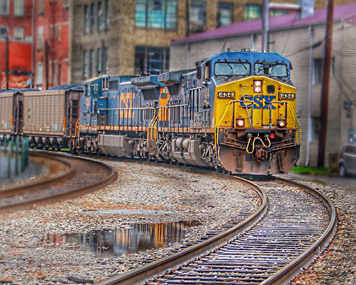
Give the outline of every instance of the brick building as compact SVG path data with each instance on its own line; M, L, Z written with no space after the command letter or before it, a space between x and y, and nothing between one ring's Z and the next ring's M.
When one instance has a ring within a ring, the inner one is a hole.
M70 0L36 0L35 17L35 38L34 42L35 56L34 86L40 89L45 89L53 86L67 84L69 83L69 33L70 31L69 12Z
M2 88L6 86L5 80L6 58L5 36L8 35L9 39L9 88L22 88L28 86L32 86L42 89L56 85L66 84L70 82L68 76L69 68L69 10L70 0L0 0L0 68L1 72L0 77Z
M112 74L152 74L161 72L169 69L169 48L171 41L181 38L187 35L201 32L230 24L237 21L249 20L261 17L261 6L262 0L203 0L196 1L190 0L136 0L135 2L128 0L115 1L111 0L77 0L72 2L71 16L72 22L71 82L79 83L86 79L103 73ZM286 10L277 12L272 12L272 16L286 14ZM297 3L297 0L278 0L277 2ZM323 3L325 1L319 0L317 2Z
M317 162L319 123L322 74L322 60L325 32L326 9L318 9L313 16L300 20L292 14L270 19L269 51L277 52L291 60L293 67L291 78L297 89L297 114L303 129L300 165L316 166ZM333 41L332 46L332 61L330 79L327 139L325 160L327 166L330 153L338 153L342 145L350 139L353 129L356 125L356 116L352 116L351 111L344 108L344 101L350 101L356 104L356 89L354 85L356 74L356 47L352 43L356 42L356 3L335 6L334 13ZM261 50L261 20L255 20L248 22L241 22L178 40L172 43L170 51L170 66L173 71L190 67L194 67L194 63L198 61L227 49L238 50L246 48Z
M20 0L16 0L12 1L0 1L0 79L1 89L6 87L6 50L6 36L8 36L9 72L9 88L21 88L26 87L27 83L31 78L31 59L32 37L32 33L31 16L27 16L32 14L32 2Z

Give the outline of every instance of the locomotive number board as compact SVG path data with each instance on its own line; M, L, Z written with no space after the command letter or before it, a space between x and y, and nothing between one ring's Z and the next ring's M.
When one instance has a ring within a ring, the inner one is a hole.
M231 99L235 98L235 94L234 92L230 92L220 91L222 92L218 92L218 98Z
M295 99L295 93L280 93L279 97L281 98L279 99L291 100Z

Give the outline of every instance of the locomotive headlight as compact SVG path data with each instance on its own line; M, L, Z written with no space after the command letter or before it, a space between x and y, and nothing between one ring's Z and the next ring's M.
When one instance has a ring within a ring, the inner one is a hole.
M254 82L254 93L261 93L262 91L262 81L258 80L257 80L255 81Z
M279 128L285 128L286 126L286 121L284 120L277 120L277 124Z
M244 127L245 123L245 120L243 119L237 119L236 121L237 127L241 127L239 128Z

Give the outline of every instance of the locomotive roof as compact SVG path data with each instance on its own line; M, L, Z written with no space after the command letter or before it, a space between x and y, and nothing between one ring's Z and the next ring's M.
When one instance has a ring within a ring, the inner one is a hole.
M275 52L266 52L248 51L242 50L244 51L225 51L196 63L198 65L210 61L214 62L221 59L232 60L240 60L245 61L252 62L254 63L258 61L265 62L281 62L285 63L289 66L290 62L288 59Z

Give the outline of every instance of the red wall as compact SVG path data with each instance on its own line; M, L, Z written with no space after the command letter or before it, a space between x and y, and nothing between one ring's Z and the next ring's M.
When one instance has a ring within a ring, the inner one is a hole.
M47 40L49 48L48 57L48 61L57 61L59 74L57 77L57 85L68 84L69 46L69 12L68 8L63 8L62 0L59 0L52 4L50 0L44 0L44 9L43 13L39 14L37 5L35 8L35 33L34 48L35 52L34 65L34 83L36 83L36 72L37 62L42 62L43 66L42 85L37 87L43 89L46 87L45 58L45 50L37 51L37 35L38 27L43 27L44 31L43 43ZM9 57L10 81L9 88L16 88L13 86L26 86L26 82L31 78L32 66L32 19L33 12L31 0L24 0L24 12L22 16L14 16L14 1L10 0L9 15L0 15L0 26L4 27L8 27L9 35ZM5 86L5 39L0 38L0 82L3 89ZM60 39L50 39L51 25L61 24L61 34ZM23 41L14 41L14 27L23 27ZM34 1L36 6L38 1ZM50 88L54 84L49 84Z

